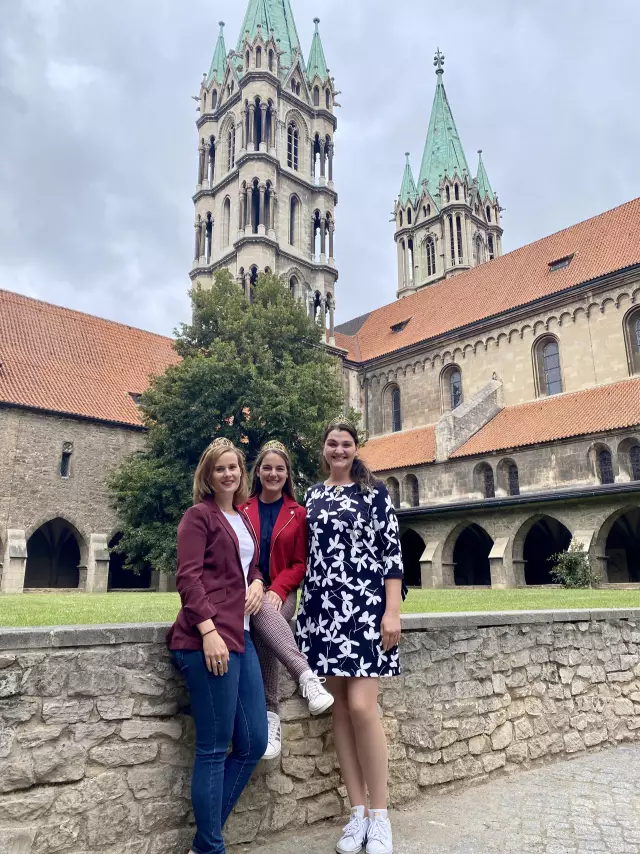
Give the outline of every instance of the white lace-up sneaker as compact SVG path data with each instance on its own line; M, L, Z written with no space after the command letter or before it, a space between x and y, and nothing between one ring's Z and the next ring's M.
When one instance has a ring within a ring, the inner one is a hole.
M319 715L328 710L334 704L334 698L323 686L325 679L317 676L310 671L303 675L300 679L300 686L303 698L307 700L309 711L314 716Z
M264 759L275 759L279 757L281 752L281 748L282 736L280 718L276 713L267 711L268 729L268 742L266 750L264 754Z
M370 810L367 834L366 854L392 854L393 850L392 835L391 824L387 816L386 810L382 811L378 810Z
M364 816L365 806L357 806L352 808L348 824L344 827L342 836L335 847L338 854L358 854L363 851L365 840L367 836L368 819Z

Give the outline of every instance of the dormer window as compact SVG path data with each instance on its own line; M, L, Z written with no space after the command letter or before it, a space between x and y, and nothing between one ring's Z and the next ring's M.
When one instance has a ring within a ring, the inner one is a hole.
M393 333L398 333L402 331L406 328L409 323L411 318L404 320L395 324L390 327Z
M572 254L549 263L549 268L551 272L554 272L561 269L567 268L570 264L573 259L574 255Z

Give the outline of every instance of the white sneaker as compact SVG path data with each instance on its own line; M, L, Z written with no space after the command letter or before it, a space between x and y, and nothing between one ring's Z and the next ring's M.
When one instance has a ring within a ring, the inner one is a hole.
M338 854L358 854L363 851L365 840L367 835L368 819L364 816L365 806L357 806L352 808L349 823L344 827L342 836L335 847Z
M280 719L276 713L267 711L268 729L268 744L264 756L265 759L275 759L279 757L281 752L282 733Z
M323 686L325 679L317 676L311 672L311 675L301 677L300 686L303 697L307 700L309 711L314 716L319 715L328 710L334 704L334 698Z
M386 815L386 811L370 810L367 834L366 854L392 854L393 849L391 823Z

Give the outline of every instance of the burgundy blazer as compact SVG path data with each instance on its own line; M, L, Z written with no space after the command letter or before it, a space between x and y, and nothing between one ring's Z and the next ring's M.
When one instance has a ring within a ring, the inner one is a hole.
M176 585L183 605L166 639L171 650L201 650L203 646L202 637L196 625L213 618L216 628L230 651L244 652L244 615L246 596L245 580L241 562L238 540L233 529L212 497L186 510L178 528L177 543L177 568ZM238 511L251 534L255 547L255 553L248 577L248 583L262 578L259 566L259 544L245 514Z
M307 561L307 527L306 510L290 497L283 493L283 505L276 521L271 541L270 569L271 585L270 589L277 593L284 602L291 592L298 589L305 577ZM240 508L246 513L253 528L258 542L260 542L260 528L259 499L256 495Z

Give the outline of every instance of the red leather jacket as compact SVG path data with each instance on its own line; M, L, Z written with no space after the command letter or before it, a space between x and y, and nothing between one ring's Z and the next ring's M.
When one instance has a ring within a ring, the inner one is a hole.
M298 589L305 577L307 560L307 527L306 510L285 494L283 494L283 505L276 521L271 542L270 569L271 585L270 589L277 593L284 601L291 592ZM253 528L256 539L260 543L260 532L259 499L256 495L240 508L246 513Z
M230 651L244 652L244 613L246 597L245 579L240 558L239 545L235 532L213 498L208 498L203 502L188 509L179 523L177 541L177 570L176 585L183 605L166 639L171 650L199 650L203 648L202 637L196 625L213 618L216 627ZM239 511L255 542L255 553L248 577L248 583L262 578L259 566L259 543L245 514Z

